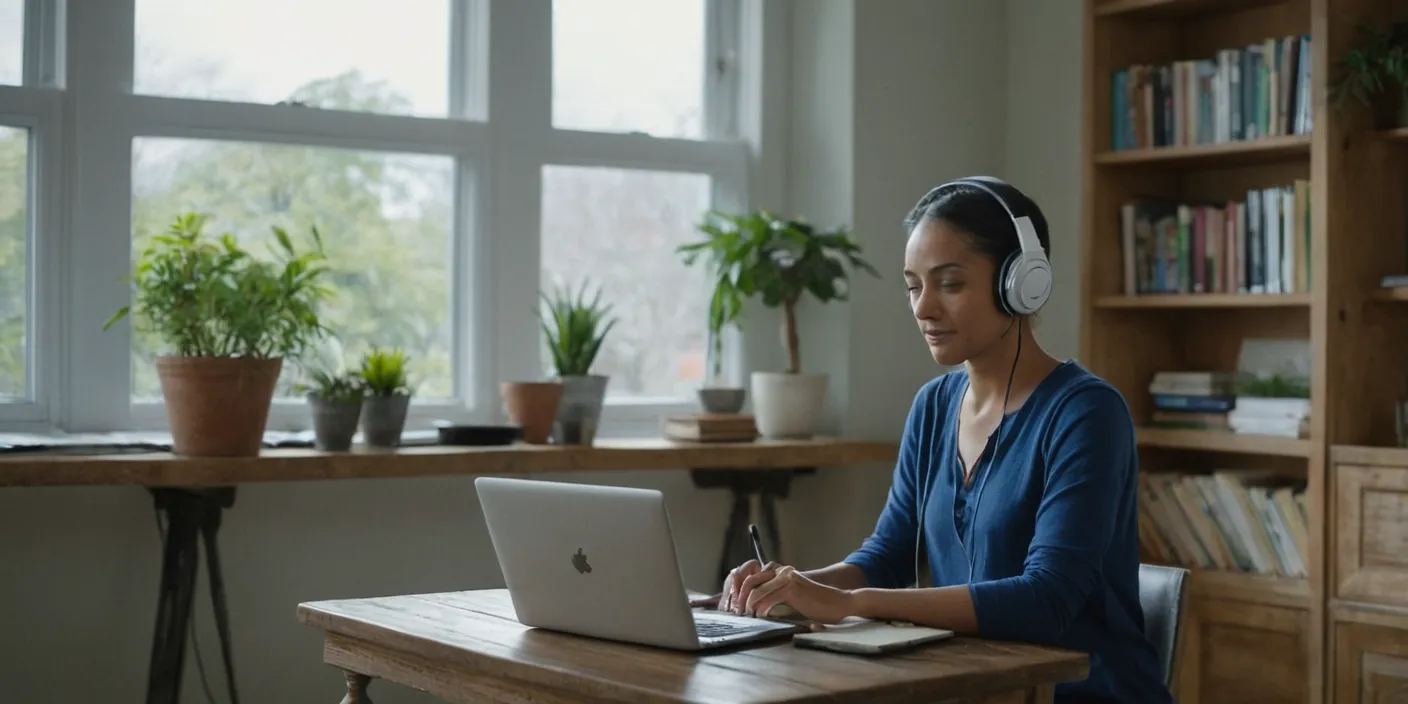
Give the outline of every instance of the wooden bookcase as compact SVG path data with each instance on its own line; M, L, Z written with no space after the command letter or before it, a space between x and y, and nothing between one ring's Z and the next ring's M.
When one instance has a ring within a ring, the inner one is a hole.
M1223 431L1141 427L1139 437L1142 472L1204 472L1230 468L1272 471L1305 481L1308 542L1305 579L1236 572L1194 570L1175 692L1179 702L1297 702L1408 701L1408 500L1408 450L1397 449L1394 405L1408 399L1408 289L1381 290L1380 278L1408 271L1408 129L1378 129L1368 110L1338 110L1328 98L1341 55L1358 43L1360 22L1408 20L1406 0L1085 0L1081 362L1122 390L1138 423L1148 423L1154 411L1148 384L1158 371L1235 369L1242 341L1249 337L1308 338L1312 356L1310 430L1305 439L1244 435ZM1309 179L1309 290L1290 293L1136 293L1127 290L1121 206L1140 196L1157 196L1189 203L1242 200L1248 190L1282 185ZM1309 133L1177 146L1114 147L1115 71L1127 67L1216 57L1217 52L1287 35L1309 35Z

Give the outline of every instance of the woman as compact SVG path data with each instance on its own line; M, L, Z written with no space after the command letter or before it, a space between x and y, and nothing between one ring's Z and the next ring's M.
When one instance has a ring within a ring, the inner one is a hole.
M1024 313L1040 306L1049 292L1049 271L1033 271L1022 296L1011 295L999 268L1011 258L1024 269L1015 219L1024 214L1031 220L1026 257L1044 265L1050 241L1044 218L1032 200L1000 181L966 179L934 189L906 217L905 283L914 317L935 362L960 367L925 384L917 394L907 420L890 494L872 535L840 563L810 571L751 561L733 570L725 582L719 608L745 614L765 614L781 603L813 621L830 624L849 616L910 622L993 638L1045 643L1090 654L1089 678L1057 686L1057 702L1172 702L1155 649L1144 634L1138 584L1137 455L1132 418L1120 392L1072 360L1058 361L1039 347ZM922 543L933 588L914 588Z

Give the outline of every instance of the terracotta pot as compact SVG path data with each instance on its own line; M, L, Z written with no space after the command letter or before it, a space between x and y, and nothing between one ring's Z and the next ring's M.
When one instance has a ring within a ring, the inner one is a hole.
M564 386L561 382L548 381L544 382L503 382L500 386L500 394L505 406L510 422L522 428L524 442L530 444L547 444L549 439L564 391Z
M271 401L282 366L282 358L202 357L158 356L156 365L173 440L173 454L194 457L247 457L259 455Z

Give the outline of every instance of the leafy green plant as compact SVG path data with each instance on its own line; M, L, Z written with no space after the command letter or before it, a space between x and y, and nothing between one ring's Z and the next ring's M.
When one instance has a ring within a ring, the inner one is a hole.
M407 372L408 358L403 350L399 348L387 350L375 347L363 355L359 373L366 392L374 396L411 395Z
M366 387L360 375L355 372L336 373L323 370L310 371L311 382L296 385L296 389L302 392L311 392L319 397L330 401L349 402L361 401L366 394Z
M1309 380L1302 377L1285 376L1277 374L1262 376L1255 376L1249 375L1239 378L1236 383L1236 391L1239 396L1266 398L1310 398Z
M849 270L862 270L878 278L880 274L861 257L861 249L844 227L828 232L817 230L805 222L778 218L766 209L742 215L711 211L696 228L708 238L680 246L675 250L682 255L686 264L694 265L700 257L708 256L715 284L710 306L709 320L710 330L720 330L728 324L737 324L745 298L758 296L766 307L783 309L783 343L788 355L788 373L800 373L801 366L795 309L802 296L808 293L822 303L849 299Z
M587 375L607 335L618 321L611 315L612 305L601 303L601 292L599 288L591 300L587 300L587 285L585 280L575 294L565 287L558 288L550 298L546 293L539 294L546 308L546 317L540 320L557 374L562 377Z
M1373 107L1375 98L1391 89L1391 84L1396 84L1399 103L1408 99L1408 22L1397 22L1386 28L1369 24L1360 25L1361 43L1344 53L1338 62L1343 72L1330 89L1332 98L1342 110L1351 98Z
M330 289L321 282L326 271L321 238L315 227L312 231L313 250L301 253L283 228L273 227L277 247L272 247L273 261L254 259L229 232L212 239L203 234L208 215L188 212L177 217L165 233L156 235L137 260L131 280L135 289L133 304L120 308L104 325L104 330L130 315L135 329L156 334L178 356L297 358L327 331L318 316L318 304L330 297Z

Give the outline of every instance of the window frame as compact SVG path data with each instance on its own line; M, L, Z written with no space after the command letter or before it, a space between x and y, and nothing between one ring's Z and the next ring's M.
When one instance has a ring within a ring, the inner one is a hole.
M541 172L545 165L601 166L706 173L713 183L713 208L747 209L754 154L738 132L750 98L738 92L747 81L738 44L762 13L741 11L739 0L707 0L705 131L700 140L560 129L552 127L552 0L453 0L449 115L443 118L341 112L300 107L133 94L136 0L27 0L26 77L46 86L0 87L0 124L28 120L34 179L30 255L35 322L30 350L64 350L50 359L34 353L35 404L0 404L0 431L58 427L71 431L166 430L165 405L131 399L131 330L125 323L103 332L102 323L132 294L122 278L130 273L133 139L148 137L215 139L453 156L456 160L452 315L457 396L450 404L413 400L407 430L430 429L432 421L503 422L498 381L542 376L543 369L523 351L541 349L536 318L519 314L515 301L536 301L539 283ZM696 399L610 399L603 413L602 435L657 434L662 415L697 409ZM303 399L276 399L267 426L270 431L309 429L312 421ZM724 337L726 378L742 385L740 339L731 328Z
M49 0L24 0L24 22L20 86L0 85L0 127L27 130L27 170L25 254L27 283L25 364L26 390L20 400L0 402L0 425L19 430L40 430L50 425L60 366L58 360L42 357L42 351L57 348L61 318L60 291L54 269L63 245L57 238L46 236L61 229L61 189L63 94L57 87L55 67L60 64L58 43L49 38L58 36L57 23L63 7Z

